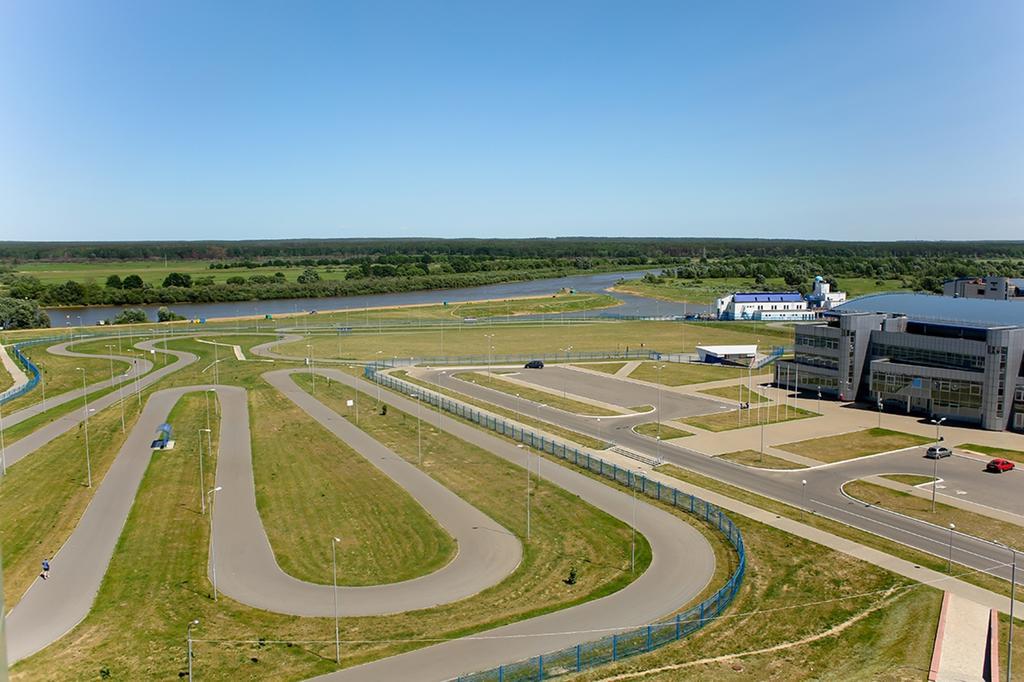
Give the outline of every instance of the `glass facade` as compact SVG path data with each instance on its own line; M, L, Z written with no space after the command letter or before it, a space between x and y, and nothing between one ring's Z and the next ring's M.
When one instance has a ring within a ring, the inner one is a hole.
M983 372L985 364L984 356L931 349L880 343L873 343L871 349L871 354L875 359L882 358L888 358L895 362L906 364L967 370Z

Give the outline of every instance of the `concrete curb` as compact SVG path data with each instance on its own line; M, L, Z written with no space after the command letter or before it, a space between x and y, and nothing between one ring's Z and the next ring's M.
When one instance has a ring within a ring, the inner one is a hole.
M944 635L945 625L950 598L950 594L947 590L944 594L940 613L935 642L928 675L928 682L934 682L937 680L942 651L942 646Z

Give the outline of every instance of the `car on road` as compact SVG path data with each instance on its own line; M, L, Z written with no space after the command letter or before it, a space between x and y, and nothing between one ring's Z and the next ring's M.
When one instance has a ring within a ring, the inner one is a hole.
M986 471L996 473L1001 473L1012 470L1015 468L1014 462L1001 458L993 458L986 466Z
M939 459L951 456L951 450L943 446L932 446L927 449L926 458Z
M531 360L524 365L524 368L531 369L542 369L544 366L544 362L541 360Z

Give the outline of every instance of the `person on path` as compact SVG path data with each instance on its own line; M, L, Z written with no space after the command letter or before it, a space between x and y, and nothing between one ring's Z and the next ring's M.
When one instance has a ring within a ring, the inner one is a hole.
M50 571L50 565L48 559L44 559L42 562L42 571L40 575L44 580L48 579L49 569Z

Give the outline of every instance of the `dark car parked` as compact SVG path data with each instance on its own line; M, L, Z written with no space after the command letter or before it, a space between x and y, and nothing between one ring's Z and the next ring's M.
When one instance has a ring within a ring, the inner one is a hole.
M542 369L544 366L544 362L541 360L531 360L524 365L524 368L531 369Z

